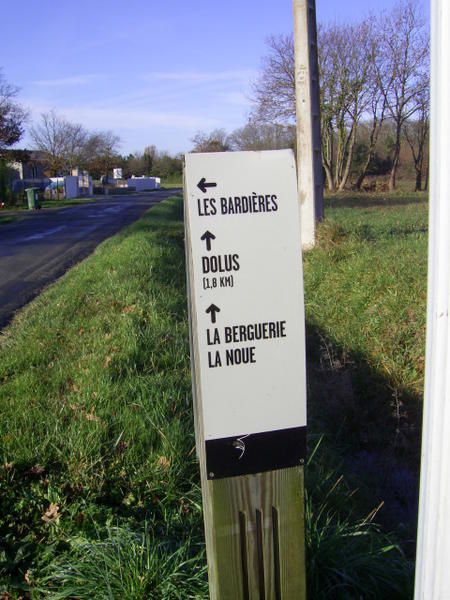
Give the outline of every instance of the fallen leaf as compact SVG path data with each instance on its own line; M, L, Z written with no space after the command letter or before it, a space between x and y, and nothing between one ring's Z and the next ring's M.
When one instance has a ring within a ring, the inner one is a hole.
M60 518L59 505L58 505L54 503L50 503L50 505L42 517L42 520L46 523L53 523L58 522Z
M85 417L88 421L100 421L100 418L94 414L95 410L95 408L93 405L90 412L84 411L83 412L83 413Z
M38 475L42 474L45 470L45 469L42 465L36 464L38 465L34 465L28 472L30 474L34 475Z
M166 470L170 467L171 463L169 459L168 458L164 456L160 456L157 462L158 466L159 466L165 470Z
M108 355L110 356L107 356L104 362L104 368L107 368L111 362L112 360L112 356Z
M24 577L25 581L28 585L31 585L31 573L29 569L28 569L25 573Z
M136 306L134 305L129 305L131 306L127 306L122 309L122 314L127 314L135 311L136 310Z

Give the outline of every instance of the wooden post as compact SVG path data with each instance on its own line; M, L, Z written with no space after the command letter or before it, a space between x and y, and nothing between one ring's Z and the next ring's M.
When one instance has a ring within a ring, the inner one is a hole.
M430 209L427 336L421 478L415 587L415 600L444 600L450 597L450 572L448 565L450 550L450 383L449 354L450 266L450 198L448 176L450 125L450 88L449 84L450 62L450 45L448 36L450 29L450 5L447 0L433 0L431 4L431 86Z
M303 466L294 468L205 482L207 488L205 496L205 526L209 540L208 546L210 591L211 599L246 599L301 600L306 598L304 562L304 527Z
M303 249L314 247L316 221L323 219L323 181L321 151L320 108L315 4L315 0L293 0L294 14L295 74L296 95L298 192L301 209L301 215L302 227L301 232Z
M185 181L185 217L192 375L197 448L200 464L210 591L212 600L304 600L306 596L304 535L304 498L303 469L306 447L306 394L303 295L299 213L294 158L290 151L186 154Z

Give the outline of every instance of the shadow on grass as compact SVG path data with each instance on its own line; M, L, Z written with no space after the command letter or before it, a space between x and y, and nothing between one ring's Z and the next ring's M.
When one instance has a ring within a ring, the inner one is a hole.
M384 377L370 366L362 355L350 352L331 344L319 329L307 323L308 426L311 439L324 435L324 443L331 461L335 461L351 487L358 490L357 495L361 510L367 514L382 503L377 519L388 531L396 531L402 541L403 548L409 556L414 556L418 503L418 488L419 482L421 402L420 398L394 386Z

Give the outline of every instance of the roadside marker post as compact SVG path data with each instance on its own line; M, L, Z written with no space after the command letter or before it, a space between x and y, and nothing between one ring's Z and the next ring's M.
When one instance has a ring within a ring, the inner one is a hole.
M427 334L422 439L421 467L415 586L414 600L447 600L450 596L450 573L449 564L450 542L450 367L450 205L448 177L450 122L449 104L450 100L450 5L448 0L431 0L431 85L430 136L430 197L428 266Z
M185 158L185 230L191 354L197 451L200 464L211 599L223 600L270 599L281 600L305 598L303 465L306 451L306 392L303 287L299 210L294 155L289 149L279 151L187 154Z

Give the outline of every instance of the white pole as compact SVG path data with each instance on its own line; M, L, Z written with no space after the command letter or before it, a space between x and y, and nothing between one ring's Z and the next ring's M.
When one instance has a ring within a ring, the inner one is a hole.
M316 220L323 218L323 196L321 150L319 85L318 78L315 0L293 0L294 18L295 76L296 98L297 130L297 155L298 191L301 210L301 227L302 245L305 250L315 245L315 234Z
M449 163L450 123L450 4L448 0L432 0L431 29L431 96L430 213L427 336L421 479L415 588L415 600L450 600L450 349L449 325L450 261L450 210Z

